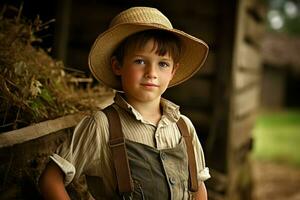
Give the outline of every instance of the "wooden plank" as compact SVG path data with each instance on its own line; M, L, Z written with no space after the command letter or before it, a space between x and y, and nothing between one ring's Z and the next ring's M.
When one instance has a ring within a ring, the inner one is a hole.
M70 115L62 117L52 120L45 121L34 125L16 130L3 133L0 134L0 148L7 147L17 144L18 144L31 140L44 136L57 131L75 126L83 117L85 113L78 113L76 114Z
M235 93L234 96L234 116L235 118L239 118L244 116L254 111L255 111L259 104L260 90L260 88L256 85L246 90L239 93Z
M229 179L230 179L227 190L228 194L227 195L228 199L233 200L249 200L249 199L251 195L251 189L252 183L251 178L252 180L251 167L251 162L249 156L249 151L245 157L245 160L241 163L237 163L231 162ZM233 151L231 155L234 155Z
M246 15L246 3L249 1L240 1L238 2L237 11L236 22L235 35L235 39L234 56L234 61L238 58L237 54L239 53L239 47L244 37L245 27L244 22L247 16Z
M72 1L70 0L63 0L65 1L61 1L60 6L57 6L56 15L56 21L60 23L56 23L55 30L55 41L54 45L55 53L55 58L64 61L62 62L66 62L66 58L68 45L69 38L70 20L71 9L72 5Z
M173 24L174 27L184 31L198 38L203 40L207 43L209 44L213 44L216 42L217 38L217 34L218 28L216 22L217 18L208 16L206 17L197 18L189 16L183 16L181 17L176 19Z
M265 68L263 77L262 82L262 90L264 91L262 94L262 102L261 102L264 108L273 109L281 109L283 108L286 96L286 86L287 82L286 69L279 69L275 70L272 68ZM296 94L296 90L294 90L295 92Z
M265 17L266 17L267 9L267 3L263 2L265 1L257 0L246 0L245 3L245 10L248 14L253 15L251 16L257 20L255 21L264 21Z
M230 139L231 149L235 150L233 151L237 150L249 142L250 139L251 141L253 128L255 124L256 115L257 114L253 113L244 118L240 119L236 119L232 122L232 126Z
M209 188L207 188L207 192L208 194L209 200L225 200L227 199L225 195L226 194L222 194L214 191Z
M245 22L245 37L259 47L261 46L261 41L262 41L265 30L265 26L262 22L258 21L257 21L252 17L248 15L247 16Z
M237 67L240 68L250 70L257 71L260 69L261 65L261 56L259 51L252 46L249 45L244 42L239 45L237 53Z
M198 108L206 107L210 107L212 103L211 96L212 88L212 84L210 80L195 79L191 79L173 88L168 89L166 93L164 95L166 98L171 100L175 102L175 103L184 107L187 106Z
M239 90L247 87L251 85L258 84L259 84L260 80L261 80L260 73L251 72L239 69L235 71L235 77L234 81L235 81L234 85L235 89Z
M221 193L225 193L228 183L228 176L225 174L217 170L211 168L210 171L211 179L207 179L209 180L206 182L207 187L214 191L214 192Z
M200 77L204 75L212 75L216 73L216 52L210 51L209 53L206 61L202 68L197 72L196 77Z
M185 15L194 16L192 17L199 15L217 15L219 10L217 6L218 4L213 1L208 1L190 0L176 0L171 7L169 1L157 1L156 7L161 8L166 8L172 12L176 12L176 17Z
M189 108L184 108L183 110L182 108L182 113L187 116L188 116L195 126L204 127L209 127L210 125L211 120L211 116L210 114L206 112L202 112L199 110L197 110Z
M65 130L61 131L33 140L9 147L0 148L0 180L1 184L0 189L0 200L17 199L42 199L36 187L36 182L38 178L41 174L49 160L49 156L54 152L61 143L65 141L69 141L70 134L65 131Z
M227 187L228 195L226 196L231 196L227 199L241 200L241 198L237 196L240 195L238 190L240 182L239 184L239 180L240 181L239 177L241 173L241 169L242 170L240 165L236 166L232 166L232 168L230 170L230 175L229 180L230 178L230 183L228 185L228 189Z

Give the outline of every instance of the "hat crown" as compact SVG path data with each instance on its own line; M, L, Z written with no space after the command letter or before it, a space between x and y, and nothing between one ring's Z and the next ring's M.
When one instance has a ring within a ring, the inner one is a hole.
M166 16L165 16L158 10L154 8L146 7L133 7L122 12L115 17L113 19L110 24L110 28L117 25L126 23L135 24L154 24L162 26L170 29L174 29L171 23Z

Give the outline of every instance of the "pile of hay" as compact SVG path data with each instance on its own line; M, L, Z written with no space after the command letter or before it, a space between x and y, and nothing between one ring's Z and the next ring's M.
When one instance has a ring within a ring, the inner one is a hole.
M55 118L83 110L95 109L98 105L98 101L101 96L114 93L103 86L91 87L92 79L87 77L82 73L67 73L63 63L53 59L42 49L32 45L41 41L35 35L35 33L46 27L47 23L43 24L39 18L32 22L28 22L21 18L19 12L15 17L6 18L3 11L0 15L0 133L24 127L34 123ZM84 88L78 86L84 81Z

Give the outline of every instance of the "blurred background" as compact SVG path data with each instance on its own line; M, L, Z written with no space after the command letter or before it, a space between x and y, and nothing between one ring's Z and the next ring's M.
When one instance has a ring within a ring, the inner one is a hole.
M254 147L252 151L253 160L255 161L254 173L256 183L255 198L272 199L300 199L299 185L300 183L300 158L299 154L300 130L300 101L299 97L300 85L300 62L300 58L298 54L300 47L300 17L299 13L300 5L300 1L278 0L266 0L268 7L266 17L266 29L264 38L262 41L262 55L263 67L261 101L259 112L253 132L254 141Z
M182 30L204 40L210 47L210 52L205 66L191 79L185 83L169 90L165 96L181 106L183 113L191 118L196 128L204 149L208 166L211 170L212 178L206 182L210 200L237 199L244 200L248 199L263 200L269 199L278 200L300 200L300 59L300 0L214 0L210 1L198 0L177 0L173 1L161 0L106 0L98 1L94 0L86 1L72 0L50 1L24 0L9 0L1 2L2 16L13 16L21 11L21 15L28 21L41 23L43 28L34 33L40 40L33 42L33 46L42 47L53 59L63 61L65 68L77 71L92 79L87 64L87 59L90 48L98 34L106 30L112 17L121 11L133 6L149 6L158 8L169 18L175 28ZM98 84L95 80L92 84Z

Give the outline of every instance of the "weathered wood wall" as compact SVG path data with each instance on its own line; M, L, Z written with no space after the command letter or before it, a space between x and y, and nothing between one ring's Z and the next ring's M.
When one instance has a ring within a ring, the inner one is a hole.
M187 26L185 27L188 32L198 32L200 38L209 35L210 37L204 38L211 47L210 56L206 65L195 77L180 86L173 88L166 95L182 106L183 112L191 118L197 128L199 136L204 145L207 163L211 170L212 177L207 183L210 199L251 199L251 165L249 159L249 154L252 144L252 130L255 120L256 111L259 105L261 70L260 44L264 30L264 19L265 7L260 1L252 0L245 0L243 1L223 1L202 3L202 9L208 7L213 7L214 12L209 12L201 11L201 7L194 9L199 13L199 18L185 19ZM197 20L198 25L189 30L189 21ZM203 24L209 29L197 28Z
M231 106L230 111L229 131L227 155L228 161L228 175L229 179L227 191L228 195L228 199L234 200L241 199L251 199L251 165L249 157L249 152L252 146L252 131L255 121L256 114L259 107L261 86L262 63L261 60L260 46L264 31L264 26L265 6L261 1L255 0L248 0L246 1L240 1L239 3L236 22L236 32L233 59L232 82Z
M37 179L41 173L45 166L49 160L49 156L53 153L58 146L70 136L71 132L68 133L62 130L52 134L41 137L37 139L24 142L13 146L1 147L0 150L0 184L0 199L6 200L19 199L42 199L36 187Z

